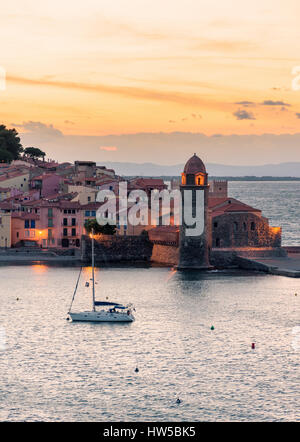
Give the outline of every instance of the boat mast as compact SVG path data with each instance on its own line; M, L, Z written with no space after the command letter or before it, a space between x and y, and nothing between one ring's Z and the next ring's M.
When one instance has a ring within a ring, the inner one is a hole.
M92 229L92 283L93 301L93 311L95 311L95 286L94 269L94 229Z
M77 291L78 285L80 278L82 270L82 266L81 266L79 274L76 285L74 291L73 295L69 309L68 313L72 312L71 311L72 305Z

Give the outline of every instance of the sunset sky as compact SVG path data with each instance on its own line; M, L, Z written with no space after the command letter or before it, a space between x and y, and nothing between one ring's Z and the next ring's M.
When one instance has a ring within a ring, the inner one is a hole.
M56 159L74 161L82 153L80 159L93 159L97 161L128 161L140 163L146 161L163 164L173 164L183 161L196 146L188 144L189 134L199 134L204 140L197 151L205 161L233 164L258 164L267 162L300 161L300 91L292 87L292 70L300 64L300 0L255 0L251 2L231 0L126 0L86 0L82 2L55 0L48 2L17 0L11 2L2 2L0 21L1 52L0 65L6 72L6 90L0 90L0 122L21 132L24 146L34 144ZM151 149L151 133L156 134ZM170 139L167 134L178 133Z

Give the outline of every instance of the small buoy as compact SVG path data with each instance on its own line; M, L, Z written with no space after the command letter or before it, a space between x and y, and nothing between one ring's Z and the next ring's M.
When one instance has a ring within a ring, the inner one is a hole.
M181 400L178 398L177 397L176 403L179 404L181 403Z
M139 368L137 366L135 369L136 374L137 373L139 372Z
M255 349L255 343L251 343L253 344L251 345L252 349Z
M66 320L69 321L69 317L67 317Z
M215 329L213 325L211 326L211 330L214 330Z
M297 296L297 293L295 293L295 296Z
M16 298L17 302L19 299L20 298Z

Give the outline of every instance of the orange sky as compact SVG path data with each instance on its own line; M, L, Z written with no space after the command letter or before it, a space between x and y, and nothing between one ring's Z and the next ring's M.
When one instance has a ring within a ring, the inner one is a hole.
M47 2L17 0L1 6L0 33L2 44L0 65L6 72L6 90L0 90L1 122L26 133L26 122L38 122L53 127L66 135L102 135L147 132L199 132L209 135L220 133L226 135L235 134L300 133L300 90L292 90L292 69L300 64L300 49L299 28L300 2L295 0L254 0L250 2L231 0L180 0L116 0L112 2L100 0L88 0L81 2L52 0Z

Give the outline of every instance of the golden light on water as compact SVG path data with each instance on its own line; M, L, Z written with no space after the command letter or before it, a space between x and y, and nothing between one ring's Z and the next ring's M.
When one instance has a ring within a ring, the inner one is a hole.
M177 272L177 271L175 268L171 270L168 274L166 278L166 282L169 282L174 276Z
M32 266L33 271L38 274L42 274L46 272L48 268L46 265L42 264L36 264Z

